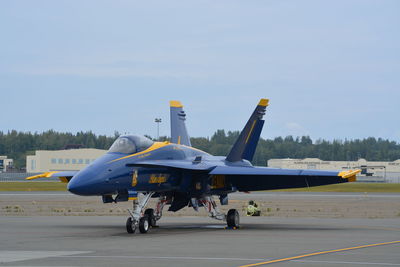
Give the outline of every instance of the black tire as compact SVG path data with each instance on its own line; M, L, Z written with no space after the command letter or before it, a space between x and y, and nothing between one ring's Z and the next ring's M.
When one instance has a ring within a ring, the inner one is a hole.
M149 220L149 224L151 227L155 227L156 225L156 219L154 215L154 209L153 209L150 208L145 210L144 214L148 216Z
M126 222L126 229L129 234L131 234L135 233L136 229L136 225L133 221L131 217L129 217Z
M140 217L139 224L139 229L140 233L147 233L150 227L149 219L147 215L144 215L141 219Z
M227 214L227 226L231 228L238 228L240 223L240 217L238 211L235 209L230 209Z

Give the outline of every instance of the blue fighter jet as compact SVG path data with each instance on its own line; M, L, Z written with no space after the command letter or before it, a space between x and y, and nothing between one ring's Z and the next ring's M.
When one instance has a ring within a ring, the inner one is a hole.
M68 183L67 187L69 191L75 194L85 196L101 196L104 203L127 201L133 200L133 208L128 210L129 214L126 224L127 233L134 233L138 228L141 233L146 233L151 227L155 227L162 215L162 211L165 205L169 205L168 211L175 212L187 206L191 207L197 210L201 207L205 208L211 218L226 221L228 228L239 228L239 214L237 210L231 208L226 215L220 211L214 198L218 197L220 205L228 205L228 194L234 192L243 192L278 189L308 187L355 181L359 170L341 171L330 171L283 169L263 167L256 167L251 164L264 123L263 117L268 105L268 99L261 99L229 153L226 157L212 155L191 146L190 138L185 125L186 116L182 104L178 101L170 101L171 131L171 142L155 142L145 137L136 135L121 135L113 144L105 155L99 158L82 170L75 172L68 171L48 172L27 178L32 179L44 177L58 177L62 181ZM145 209L150 198L157 198L156 207Z

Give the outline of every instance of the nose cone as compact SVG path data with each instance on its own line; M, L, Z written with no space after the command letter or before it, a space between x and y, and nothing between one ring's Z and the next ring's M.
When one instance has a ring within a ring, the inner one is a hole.
M69 191L74 194L81 195L96 195L96 184L95 180L96 180L90 172L84 171L80 171L70 180L67 186L68 191Z

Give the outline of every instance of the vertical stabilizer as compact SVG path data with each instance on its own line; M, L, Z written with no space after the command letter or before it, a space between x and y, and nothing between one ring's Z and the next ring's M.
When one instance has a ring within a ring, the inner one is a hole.
M170 110L171 132L171 142L173 143L180 144L188 146L191 146L190 138L187 132L186 125L185 126L186 115L184 111L183 110L183 105L178 101L170 101Z
M264 123L262 119L265 114L266 108L268 106L269 100L267 99L261 99L258 104L235 143L227 157L226 160L232 162L239 161L243 159L251 161L253 158L259 139Z

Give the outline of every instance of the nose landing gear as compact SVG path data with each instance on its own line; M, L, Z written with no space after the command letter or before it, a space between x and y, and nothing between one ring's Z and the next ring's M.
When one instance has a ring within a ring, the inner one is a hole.
M138 228L141 233L147 233L151 227L152 228L157 227L157 221L161 218L163 209L168 199L164 196L160 196L156 206L156 210L149 208L145 210L144 209L150 199L154 193L139 193L137 199L133 200L133 210L127 209L130 215L126 222L126 229L128 233L133 234Z
M133 210L128 209L128 211L130 215L127 220L126 223L126 228L127 232L131 234L135 233L136 229L139 228L140 233L147 233L150 227L149 216L149 214L145 214L150 212L146 211L144 214L143 210L146 205L151 197L154 193L146 193L148 194L139 193L137 199L133 200Z

